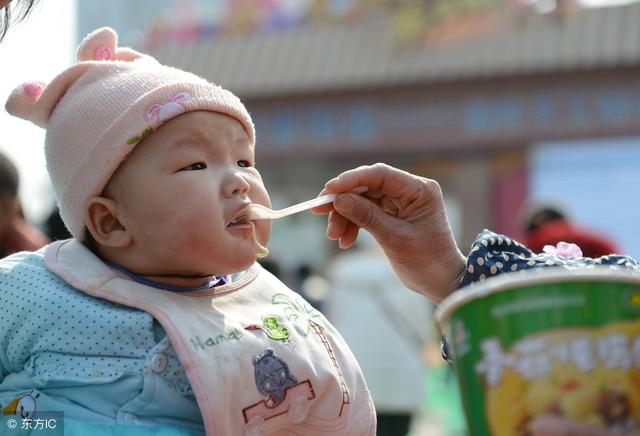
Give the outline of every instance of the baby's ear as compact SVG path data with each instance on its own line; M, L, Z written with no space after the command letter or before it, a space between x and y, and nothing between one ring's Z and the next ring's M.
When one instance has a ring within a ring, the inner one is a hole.
M118 204L113 200L108 198L97 196L89 198L85 213L85 222L88 230L96 241L102 246L116 248L123 248L131 244L132 240L130 234L120 221L118 217Z

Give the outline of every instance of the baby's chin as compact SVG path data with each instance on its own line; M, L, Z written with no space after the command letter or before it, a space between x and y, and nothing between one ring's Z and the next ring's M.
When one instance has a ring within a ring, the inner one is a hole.
M258 257L255 254L251 256L242 256L242 259L238 259L235 262L225 265L221 270L219 264L217 270L220 270L219 275L234 274L239 273L248 269L254 264Z

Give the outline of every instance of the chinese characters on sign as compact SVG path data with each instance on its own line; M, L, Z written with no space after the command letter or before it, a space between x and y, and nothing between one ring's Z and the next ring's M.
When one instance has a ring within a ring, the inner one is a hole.
M497 385L501 380L505 369L510 368L525 378L531 380L545 377L550 373L553 362L572 363L579 371L588 372L599 366L612 369L616 368L628 371L632 366L640 368L640 335L631 339L623 333L612 333L601 337L595 338L584 335L574 337L563 341L553 342L543 338L537 338L525 339L514 346L512 351L506 354L497 338L490 338L482 342L480 346L483 356L481 360L476 366L476 372L484 377L487 384L492 387Z
M261 141L275 154L295 153L303 150L327 152L360 151L393 142L396 148L405 149L440 147L444 144L471 145L484 141L521 140L557 138L558 134L573 136L597 134L629 134L629 129L640 131L637 126L640 119L640 82L621 84L612 83L594 88L592 83L585 82L568 90L564 85L539 87L534 85L529 89L506 89L498 92L486 93L475 91L453 94L445 99L428 93L415 91L410 95L392 100L374 95L346 102L339 100L312 105L307 102L280 104L251 108L257 128L261 133Z

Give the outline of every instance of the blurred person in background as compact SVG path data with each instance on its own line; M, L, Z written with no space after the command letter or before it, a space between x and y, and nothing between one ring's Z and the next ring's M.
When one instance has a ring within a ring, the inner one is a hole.
M49 242L46 236L25 220L22 211L17 195L18 187L18 174L15 166L3 154L0 158L1 185L0 224L0 256L5 256L18 251L38 249ZM38 0L0 0L0 42L3 40L8 31L11 24L25 19L30 13Z
M427 299L415 293L409 292L395 274L384 254L372 236L366 232L362 232L353 251L339 255L331 264L328 270L330 287L325 306L325 315L339 330L352 349L364 373L375 404L378 422L377 436L400 436L409 433L412 419L420 411L425 399L424 385L425 369L423 354L427 345L436 341L432 316L432 306Z
M72 237L71 233L67 229L60 215L59 207L55 206L51 211L43 223L43 229L47 236L53 241L67 239Z
M531 212L525 222L525 235L522 242L534 252L541 253L546 245L556 246L560 242L574 243L580 247L583 256L594 258L620 252L616 244L592 230L575 224L560 207L553 205L544 205L536 208Z
M266 270L272 274L277 278L281 280L283 279L282 270L280 266L280 263L271 257L267 258L262 258L258 260L258 263Z
M322 312L325 308L325 302L329 289L329 281L321 275L314 271L313 267L307 263L302 263L297 268L295 273L294 288L299 293L316 309Z
M18 197L19 183L19 175L16 167L8 157L0 153L0 257L4 257L10 254L21 251L32 251L40 248L50 241L37 228L27 222L23 214L21 205Z

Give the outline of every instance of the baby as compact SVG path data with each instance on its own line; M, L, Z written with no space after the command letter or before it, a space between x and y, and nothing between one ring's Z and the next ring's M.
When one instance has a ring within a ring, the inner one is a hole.
M47 128L45 149L48 168L62 217L74 238L52 244L35 253L19 253L0 261L0 300L5 311L0 316L0 398L4 413L32 419L45 412L64 411L65 434L236 435L285 434L324 435L374 435L375 413L360 367L343 339L321 314L255 262L270 234L270 221L245 222L240 218L252 202L270 206L269 197L254 163L255 132L251 117L237 96L192 74L166 66L129 48L118 48L116 32L104 27L87 36L78 48L78 62L48 83L30 82L15 89L6 105L8 112Z

